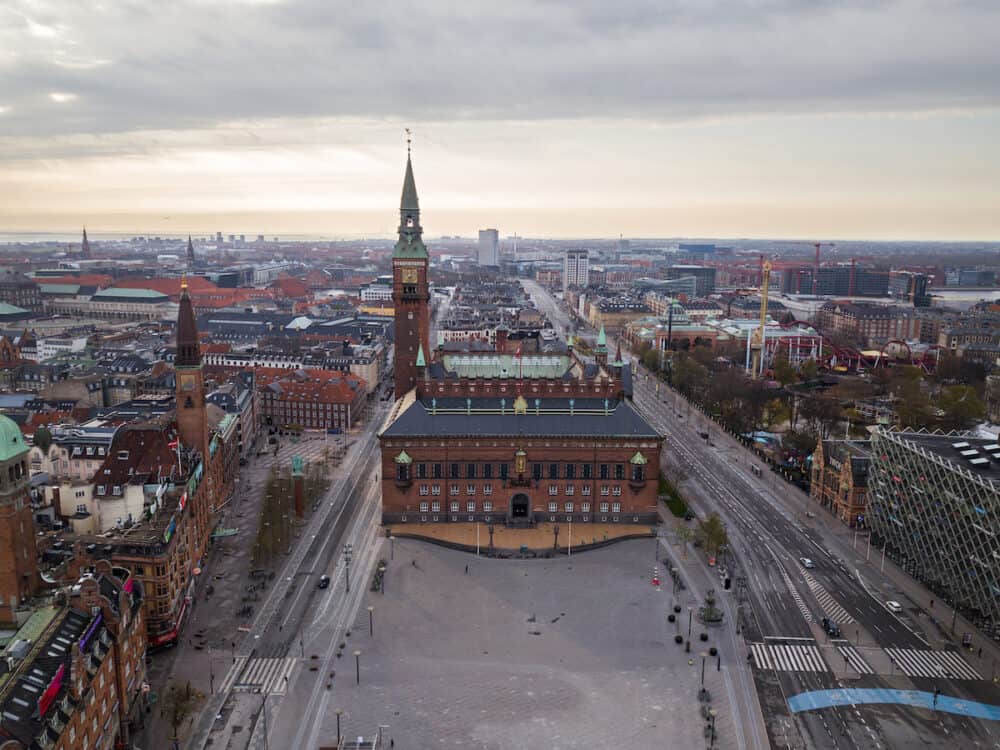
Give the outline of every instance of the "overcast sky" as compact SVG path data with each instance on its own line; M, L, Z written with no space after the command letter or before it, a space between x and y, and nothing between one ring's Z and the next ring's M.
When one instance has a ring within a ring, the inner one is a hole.
M414 131L414 165L428 234L468 233L495 225L505 234L572 236L735 236L996 240L1000 230L1000 3L989 0L842 0L522 0L349 3L332 0L72 0L0 0L0 231L73 228L84 222L95 231L390 234L405 162L404 126Z

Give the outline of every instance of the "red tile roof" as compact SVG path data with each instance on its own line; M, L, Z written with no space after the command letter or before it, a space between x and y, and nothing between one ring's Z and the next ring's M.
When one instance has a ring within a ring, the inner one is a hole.
M147 278L133 277L118 280L114 286L125 288L138 288L151 289L167 295L174 301L179 301L182 278ZM187 278L188 290L192 299L198 294L218 292L219 288L213 283L202 277L192 276Z

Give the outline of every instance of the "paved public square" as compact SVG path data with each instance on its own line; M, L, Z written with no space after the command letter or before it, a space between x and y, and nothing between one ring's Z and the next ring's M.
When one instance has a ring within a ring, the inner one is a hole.
M398 539L387 574L385 594L368 592L337 668L321 743L332 744L336 730L335 710L340 709L344 736L370 735L382 724L397 748L459 747L464 748L707 748L697 695L702 666L696 621L691 655L672 641L677 629L665 620L672 601L669 586L658 592L650 583L654 559L654 540L627 541L568 558L523 561L486 559L414 540ZM705 676L716 708L727 712L725 692L713 660ZM360 650L360 686L356 685L354 650ZM368 604L373 606L374 637L370 637Z

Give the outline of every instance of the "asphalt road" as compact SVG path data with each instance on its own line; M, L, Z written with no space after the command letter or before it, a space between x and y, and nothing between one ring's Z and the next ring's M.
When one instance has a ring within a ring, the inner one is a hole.
M733 573L745 577L752 616L747 622L747 639L782 647L827 646L828 640L818 624L824 615L839 621L844 640L833 645L860 645L860 652L879 656L884 648L930 650L909 615L896 615L868 591L891 588L864 559L878 556L863 537L854 549L845 546L816 521L805 495L773 473L732 437L640 366L634 378L634 404L665 437L662 463L684 472L683 493L701 515L717 511L726 525L734 558ZM787 697L806 691L847 687L903 687L932 691L967 699L996 702L996 690L987 683L949 679L947 674L934 678L913 676L901 684L899 675L852 674L849 669L806 671L770 670L758 665L754 675L774 746L822 748L908 747L911 743L927 747L1000 747L990 722L912 708L887 705L830 708L791 715L787 707ZM534 281L524 283L540 310L564 333L570 325L568 313ZM799 558L810 558L817 567L806 571ZM826 648L828 665L840 666ZM753 465L760 466L761 477L754 475Z

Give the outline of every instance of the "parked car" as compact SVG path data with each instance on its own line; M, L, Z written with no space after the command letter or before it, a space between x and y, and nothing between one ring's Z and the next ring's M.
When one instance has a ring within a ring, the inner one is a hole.
M899 613L903 611L902 605L898 602L891 600L886 601L885 605L888 610L894 613Z
M318 582L318 588L323 589L329 588L330 581L330 577L327 575L322 575Z
M838 624L829 618L825 616L822 620L822 625L825 632L832 638L838 638L842 635Z
M815 563L809 558L803 557L798 559L804 568L811 569L815 568Z

